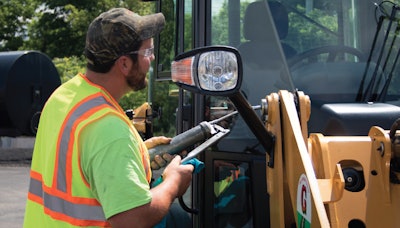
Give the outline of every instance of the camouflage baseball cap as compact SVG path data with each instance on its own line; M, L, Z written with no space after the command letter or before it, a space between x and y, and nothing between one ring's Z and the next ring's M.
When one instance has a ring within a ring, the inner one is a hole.
M101 64L108 63L127 53L134 51L133 47L137 46L137 43L150 38L161 32L164 27L165 19L162 13L158 13L144 16L141 16L125 8L115 8L99 15L89 26L86 38L85 50L85 54L90 64Z

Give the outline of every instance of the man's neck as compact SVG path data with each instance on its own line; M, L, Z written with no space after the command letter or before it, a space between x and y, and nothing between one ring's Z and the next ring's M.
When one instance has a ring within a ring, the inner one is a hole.
M94 72L90 70L87 70L85 76L86 74L87 79L93 83L102 87L117 101L119 101L126 92L123 88L126 86L121 79L121 75L115 74L111 71L107 73L100 73Z

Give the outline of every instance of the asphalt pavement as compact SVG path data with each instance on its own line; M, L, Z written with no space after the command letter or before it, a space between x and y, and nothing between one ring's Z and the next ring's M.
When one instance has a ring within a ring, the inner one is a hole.
M0 227L14 228L18 228L22 227L24 214L29 181L29 170L30 164L24 161L18 162L15 161L11 162L0 162Z
M23 225L23 220L25 211L25 207L29 183L30 162L32 157L32 140L28 139L30 143L26 143L27 139L23 140L9 142L8 138L1 138L0 143L0 228L21 228Z

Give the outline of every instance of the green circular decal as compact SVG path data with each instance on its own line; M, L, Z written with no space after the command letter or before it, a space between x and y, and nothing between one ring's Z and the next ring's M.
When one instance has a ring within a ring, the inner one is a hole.
M299 179L297 191L297 223L299 228L310 228L311 226L311 194L309 185L308 180L305 174L302 174Z

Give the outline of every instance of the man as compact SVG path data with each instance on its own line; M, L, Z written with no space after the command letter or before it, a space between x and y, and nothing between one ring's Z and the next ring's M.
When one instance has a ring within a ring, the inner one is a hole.
M193 165L180 165L181 158L177 155L164 170L162 183L150 190L149 184L151 179L150 163L146 146L151 147L161 143L169 143L166 137L153 138L143 143L137 132L118 104L118 100L129 91L142 89L147 85L146 76L153 58L153 36L161 31L165 22L164 17L161 13L145 16L140 16L126 9L118 8L103 13L90 24L87 34L85 52L88 61L86 74L80 74L59 87L48 100L41 115L31 167L30 183L24 225L26 227L110 226L115 227L150 227L155 225L166 215L171 204L175 198L182 195L190 184L193 169Z

